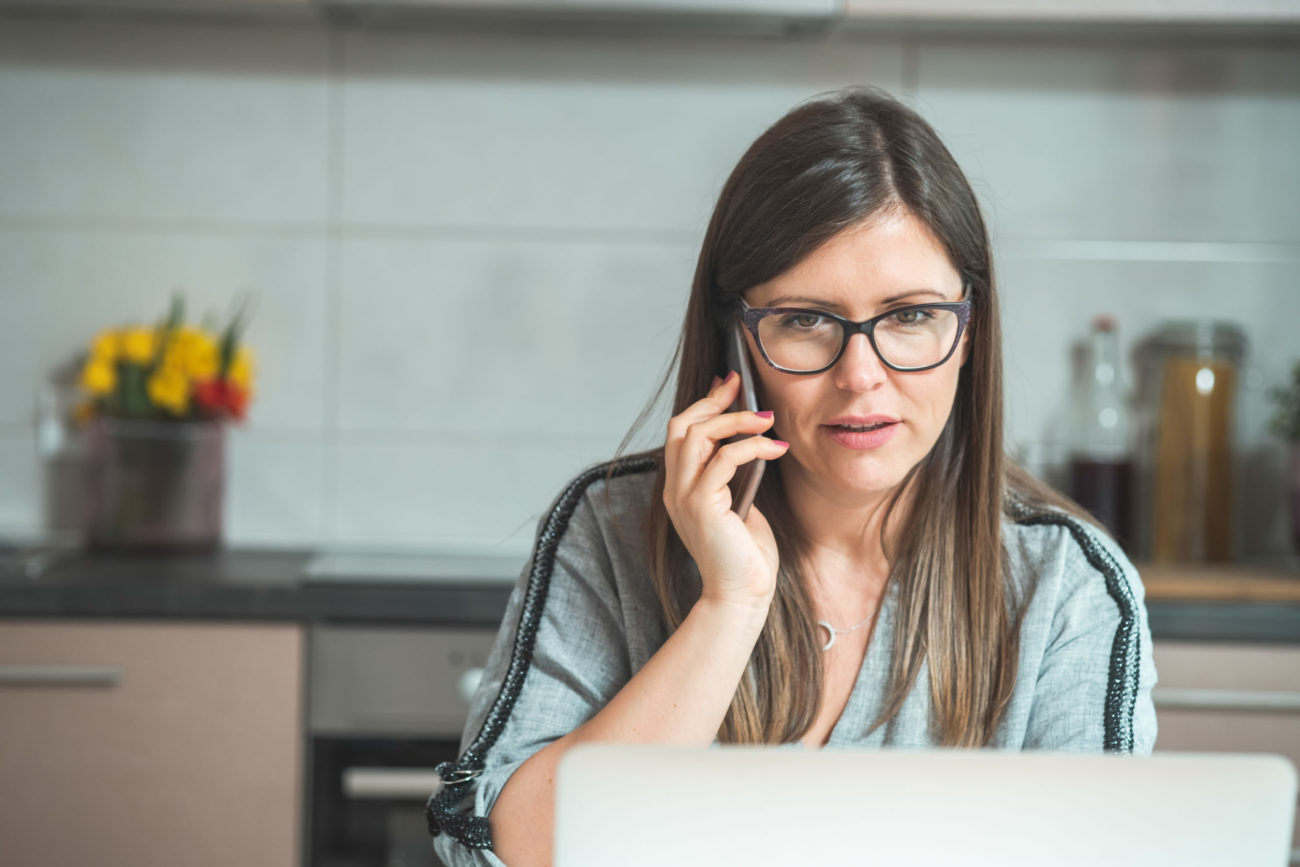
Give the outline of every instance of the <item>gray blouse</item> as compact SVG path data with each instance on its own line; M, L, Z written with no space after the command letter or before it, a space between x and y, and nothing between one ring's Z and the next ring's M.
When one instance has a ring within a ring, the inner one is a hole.
M438 767L446 785L430 800L428 814L436 852L451 867L504 864L491 851L486 818L508 778L528 757L595 715L648 660L667 638L648 569L643 527L653 500L653 461L641 460L620 464L616 477L606 482L608 464L591 468L568 485L541 521L534 550L513 593L467 721L459 761ZM1151 753L1158 727L1151 693L1156 677L1142 584L1135 569L1113 541L1091 526L1059 512L1019 509L1015 521L1003 521L1006 579L1024 603L1016 687L989 747L1002 749ZM917 748L931 746L928 669L924 665L898 715L868 735L887 692L897 600L897 582L889 582L856 684L826 746L834 748Z

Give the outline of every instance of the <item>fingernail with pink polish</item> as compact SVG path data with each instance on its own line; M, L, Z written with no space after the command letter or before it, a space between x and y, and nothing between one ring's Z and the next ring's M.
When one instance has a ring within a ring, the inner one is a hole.
M783 447L789 447L789 443L784 441L776 440L774 438L773 442Z
M712 390L722 383L722 379L715 375L714 374L709 390Z
M767 410L762 411L756 411L755 413L758 417L766 419L771 419L773 416L773 411Z
M730 369L724 381L729 382L734 379L738 375L736 371Z

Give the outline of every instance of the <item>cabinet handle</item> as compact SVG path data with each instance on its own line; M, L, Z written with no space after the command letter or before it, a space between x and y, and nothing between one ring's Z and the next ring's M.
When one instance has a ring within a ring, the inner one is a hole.
M0 686L65 687L116 687L123 681L124 669L120 666L64 665L0 665Z
M368 767L351 767L344 770L342 776L342 790L347 797L355 799L409 800L425 801L442 786L442 780L436 772L427 770Z
M1206 689L1154 688L1153 701L1157 708L1169 708L1203 710L1237 711L1294 712L1300 711L1300 692Z

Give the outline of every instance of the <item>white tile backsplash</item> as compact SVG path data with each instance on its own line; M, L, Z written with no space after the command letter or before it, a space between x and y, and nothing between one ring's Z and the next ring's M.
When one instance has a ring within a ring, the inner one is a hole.
M621 435L647 401L675 345L693 270L695 251L684 244L430 240L347 240L341 247L339 429L344 432L377 431L471 433L501 440Z
M990 223L1004 236L1065 239L1273 242L1300 241L1300 166L1300 63L1292 49L1231 50L1214 48L1059 46L1034 48L923 42L918 49L917 107L933 123L988 202Z
M327 36L324 31L283 28L258 29L5 19L0 36L0 215L258 221L323 221L327 202Z
M255 353L255 397L249 412L260 427L314 432L319 437L323 425L326 387L326 244L309 238L240 236L229 237L120 231L45 231L0 228L0 370L0 424L31 423L38 389L54 368L72 363L101 329L131 323L153 323L165 314L173 291L185 293L189 321L196 322L210 310L224 324L236 299L247 292L252 298L252 316L244 339Z
M274 435L251 426L231 430L227 439L227 484L225 522L225 536L230 544L281 547L300 545L306 540L322 539L326 533L325 446L319 437Z
M0 539L6 537L34 539L46 534L47 526L44 517L45 498L42 466L37 458L34 428L0 427Z
M717 193L735 161L762 130L802 98L849 83L874 83L896 89L901 81L901 47L885 43L757 41L601 40L479 37L435 37L359 31L347 34L343 119L343 214L351 222L604 230L703 230Z
M610 457L618 437L572 437L561 443L539 443L526 436L484 440L460 437L422 438L417 441L362 441L341 443L332 454L338 470L338 493L330 542L340 545L386 544L432 548L473 549L506 555L528 552L538 520L568 480L589 465Z

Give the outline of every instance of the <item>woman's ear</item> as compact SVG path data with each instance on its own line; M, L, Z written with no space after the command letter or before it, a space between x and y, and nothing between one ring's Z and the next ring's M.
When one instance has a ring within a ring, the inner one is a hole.
M961 357L959 366L964 367L969 359L972 340L973 327L968 326L962 334L960 351Z

